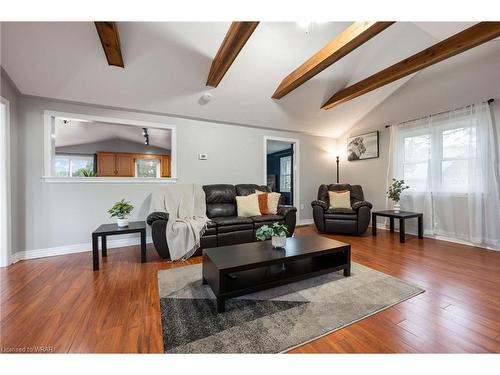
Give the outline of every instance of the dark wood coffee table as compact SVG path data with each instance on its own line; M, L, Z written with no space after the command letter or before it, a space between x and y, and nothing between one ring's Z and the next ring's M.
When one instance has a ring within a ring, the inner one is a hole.
M411 218L418 218L418 238L423 238L423 214L421 213L405 211L384 210L382 211L378 211L372 212L372 235L375 236L377 235L377 229L376 225L377 221L377 216L389 217L390 221L390 232L394 232L394 219L399 219L399 225L400 243L405 243L405 220Z
M282 250L273 249L270 241L255 242L207 249L203 249L203 283L209 285L217 298L217 312L225 312L225 301L231 298L328 273L341 270L346 277L350 275L351 259L351 245L319 236L303 236L294 238L287 238L286 248Z

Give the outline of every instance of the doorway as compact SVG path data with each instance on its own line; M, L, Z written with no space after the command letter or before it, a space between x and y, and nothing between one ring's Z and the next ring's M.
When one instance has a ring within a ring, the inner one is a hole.
M10 196L9 198L10 190L10 129L9 106L9 102L0 96L0 98L0 177L0 267L5 267L9 265L10 261L10 240L9 236L10 230Z
M268 186L271 191L278 192L283 196L283 204L299 206L298 184L299 178L298 162L299 154L299 140L294 139L266 136L264 139L264 150L265 154L264 163L264 183Z

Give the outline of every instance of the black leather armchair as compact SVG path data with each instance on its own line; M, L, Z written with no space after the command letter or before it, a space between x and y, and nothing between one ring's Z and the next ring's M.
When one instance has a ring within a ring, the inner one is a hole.
M247 217L237 217L236 196L243 196L255 193L255 190L269 191L268 187L252 184L243 184L237 185L217 184L203 186L206 197L207 215L211 220L201 238L201 245L194 255L201 255L203 248L215 247L256 241L255 231L263 225L271 225L276 222L285 223L288 227L290 236L294 233L296 222L296 207L279 204L276 214ZM169 259L170 255L165 233L169 214L160 212L155 212L148 215L147 222L151 227L154 246L161 257Z
M339 184L332 184L328 185L324 184L318 188L318 199L311 203L313 210L313 216L315 224L318 230L323 233L342 234L351 234L360 235L365 232L370 222L372 204L364 200L364 195L361 185ZM341 191L344 190L350 190L351 208L340 208L334 209L330 208L328 191Z

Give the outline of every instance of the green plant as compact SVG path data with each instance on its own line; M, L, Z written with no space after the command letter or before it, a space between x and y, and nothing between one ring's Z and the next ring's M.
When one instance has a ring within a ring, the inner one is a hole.
M116 217L119 219L123 219L131 213L134 207L129 203L131 202L126 202L125 199L121 199L123 200L117 202L107 211L111 216L112 217Z
M394 178L391 180L393 181L387 192L387 196L396 203L400 201L400 197L402 192L405 190L410 188L409 186L405 184L404 180L398 180Z
M287 225L283 224L275 223L272 226L264 225L257 230L256 232L256 236L257 240L262 241L269 240L273 236L285 236L289 234Z
M96 173L92 170L94 169L87 168L86 169L82 169L81 172L84 177L95 177L96 175Z

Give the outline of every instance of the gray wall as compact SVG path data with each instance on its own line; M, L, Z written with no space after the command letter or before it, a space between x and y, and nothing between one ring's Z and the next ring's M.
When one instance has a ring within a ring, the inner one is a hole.
M374 209L382 209L386 207L386 197L385 199L388 159L389 129L385 129L385 125L411 119L422 116L452 109L491 98L497 98L492 107L497 136L497 145L500 145L500 41L494 41L476 48L466 53L466 59L461 59L459 63L452 58L420 72L405 85L372 111L348 132L338 139L337 148L344 151L341 161L341 180L345 182L361 184L365 190L366 199L374 203ZM376 159L348 162L346 158L345 151L348 137L375 130L380 130L380 157Z
M16 225L14 225L18 220L18 212L17 208L19 199L18 192L18 181L17 158L18 133L17 118L18 104L17 89L11 82L0 66L0 95L9 101L10 113L10 121L11 125L10 132L11 176L11 221L12 249L19 249L19 244L20 232Z
M68 146L56 147L56 153L66 153L89 154L94 154L98 152L123 152L132 153L155 154L170 154L170 150L150 145L147 145L122 139L116 139L114 140L108 140L99 142L80 144Z
M178 156L178 175L180 183L198 183L202 184L219 183L264 183L264 143L262 137L266 135L300 139L300 203L305 207L300 212L302 220L312 218L311 200L315 200L319 184L333 180L333 160L327 156L336 143L334 139L244 127L115 110L25 97L19 97L19 145L18 150L20 199L18 207L19 217L16 224L20 229L20 239L15 251L42 249L90 242L90 234L99 224L112 221L105 212L114 202L122 197L132 201L135 208L131 220L145 219L149 206L149 195L161 186L153 184L104 184L50 183L42 181L43 169L43 110L70 112L165 123L177 125ZM198 153L208 153L208 160L198 161Z

